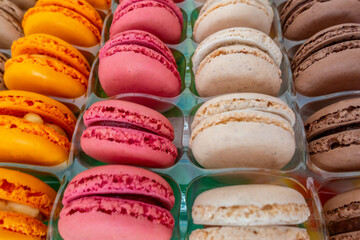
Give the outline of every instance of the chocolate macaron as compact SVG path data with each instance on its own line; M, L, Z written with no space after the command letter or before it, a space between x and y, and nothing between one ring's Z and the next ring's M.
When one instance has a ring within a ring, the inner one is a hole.
M317 96L339 92L353 90L360 90L360 69L357 63L360 63L360 24L351 23L338 25L328 28L316 34L306 41L297 51L292 61L292 66L293 75L296 91L306 96Z
M0 0L0 48L5 49L10 49L12 42L17 39L23 36L23 32L20 23L22 19L23 15L23 13L21 9L16 5L10 1L8 0Z
M326 223L330 236L329 240L355 240L360 239L360 187L350 191L345 192L334 197L325 203L324 207L324 211Z
M306 120L305 125L305 129L308 142L310 157L312 162L322 169L329 171L353 171L360 170L360 98L354 98L352 99L344 100L330 105L317 111Z
M282 29L285 37L292 40L301 40L306 39L318 32L334 25L345 23L360 23L360 1L356 0L292 0L288 0L284 6L280 14Z

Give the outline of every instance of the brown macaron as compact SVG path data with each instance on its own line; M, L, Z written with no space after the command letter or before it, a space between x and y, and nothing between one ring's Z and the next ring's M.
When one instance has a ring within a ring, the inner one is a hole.
M360 235L360 188L356 188L356 189L339 194L326 202L324 206L324 213L327 227L330 234L330 240L334 240L347 239L345 240L359 239Z
M323 108L316 112L307 119L305 123L305 130L308 143L311 161L316 164L319 168L329 171L353 171L360 170L360 98L354 98L335 103Z
M292 40L301 40L306 39L318 32L334 25L345 23L360 23L360 1L356 0L303 0L288 0L284 6L280 14L282 29L285 37Z
M297 51L292 61L292 65L293 77L296 91L306 96L319 96L339 92L353 90L360 90L360 68L358 64L360 61L360 24L341 24L326 29L316 34L305 42Z

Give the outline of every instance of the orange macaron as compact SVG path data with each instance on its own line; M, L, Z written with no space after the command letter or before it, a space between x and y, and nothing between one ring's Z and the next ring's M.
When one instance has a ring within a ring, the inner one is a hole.
M52 166L57 165L67 160L70 152L70 143L76 122L74 114L63 104L46 96L30 92L10 90L8 91L0 91L0 162L8 162L47 166Z
M51 187L34 176L17 171L1 168L0 169L0 239L13 240L44 240L46 237L47 227L43 222L49 219L53 204L57 193Z
M100 41L103 22L98 12L85 0L38 0L35 7L31 8L25 13L22 24L24 30L25 36L36 33L44 33L56 36L71 44L86 47L90 47L99 43Z
M4 82L8 89L17 90L22 90L31 91L46 95L67 98L74 98L79 97L85 94L87 89L90 70L90 65L82 54L72 46L66 42L56 37L46 34L34 34L19 39L13 42L11 49L12 54L12 58L7 61L5 65Z

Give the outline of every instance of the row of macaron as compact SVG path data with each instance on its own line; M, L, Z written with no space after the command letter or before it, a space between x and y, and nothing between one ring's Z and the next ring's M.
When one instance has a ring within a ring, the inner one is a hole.
M0 212L2 219L0 233L1 239L19 239L23 237L30 239L45 239L47 232L50 239L116 239L147 239L151 237L167 240L180 238L179 228L180 194L179 186L168 176L162 175L140 168L121 165L109 165L91 168L76 175L69 181L65 180L60 183L55 177L35 172L24 172L4 168L0 169ZM359 235L358 222L360 191L356 186L356 179L334 180L318 188L312 184L311 179L307 179L307 188L296 180L288 177L266 173L244 171L225 174L203 176L193 181L188 187L186 198L188 210L188 226L185 239L196 240L225 239L245 239L294 240L325 239L328 233L331 240L346 239L357 239ZM49 221L49 228L41 222ZM322 228L323 220L326 224L326 229ZM344 181L353 181L350 185Z
M0 114L1 121L0 158L3 163L24 164L49 167L58 165L65 170L76 159L90 167L102 164L126 164L151 168L169 168L178 162L185 150L193 165L206 169L244 168L273 169L289 172L297 169L299 165L306 163L309 154L311 162L323 170L333 172L356 171L360 168L357 158L359 147L359 98L352 98L334 103L315 112L303 123L299 115L294 112L297 108L296 103L257 93L243 93L220 95L194 107L188 118L187 124L190 128L189 149L183 145L185 119L181 110L171 103L154 98L135 96L122 96L105 100L99 100L88 104L78 120L69 108L56 100L36 93L14 90L0 91ZM305 135L308 142L308 148L305 143Z

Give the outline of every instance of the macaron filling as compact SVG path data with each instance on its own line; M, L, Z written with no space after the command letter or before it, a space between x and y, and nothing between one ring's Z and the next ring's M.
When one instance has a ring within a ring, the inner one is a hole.
M45 220L46 218L39 210L39 209L23 204L12 201L4 200L5 199L0 199L0 211L8 212L12 212L17 213L28 215L28 216L33 217L39 220Z
M355 217L357 218L352 218L340 221L339 222L329 223L328 227L330 234L331 235L335 235L349 232L358 231L360 230L360 217ZM356 203L357 206L355 207L359 208L359 202Z
M129 123L123 122L114 121L106 120L105 121L101 121L91 122L88 126L88 127L97 126L101 126L116 127L130 129L137 130L161 136L157 133L145 128Z

